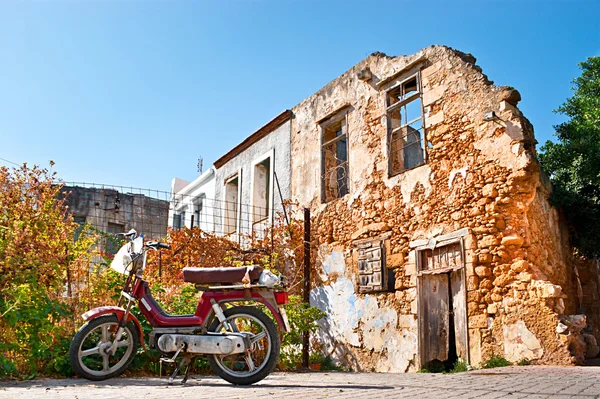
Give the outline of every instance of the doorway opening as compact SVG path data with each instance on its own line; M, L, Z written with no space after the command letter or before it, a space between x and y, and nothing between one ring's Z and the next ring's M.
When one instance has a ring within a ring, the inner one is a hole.
M419 335L421 367L431 371L446 371L451 370L459 359L468 361L467 322L465 271L463 265L462 246L459 242L420 251L419 292Z

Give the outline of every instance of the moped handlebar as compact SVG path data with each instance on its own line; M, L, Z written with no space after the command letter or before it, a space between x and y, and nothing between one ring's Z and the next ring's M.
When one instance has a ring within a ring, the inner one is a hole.
M167 244L158 242L147 242L145 245L150 248L155 249L162 248L167 249L171 249L171 246Z
M131 240L132 241L136 238L137 234L136 230L135 229L131 229L126 233L119 233L115 234L115 236L120 237L127 238Z

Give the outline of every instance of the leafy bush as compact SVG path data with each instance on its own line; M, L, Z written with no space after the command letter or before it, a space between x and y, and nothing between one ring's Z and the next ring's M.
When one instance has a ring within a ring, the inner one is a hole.
M89 250L93 240L83 237L76 242L73 238L77 225L68 214L63 200L59 199L61 186L53 184L54 174L45 169L23 167L12 169L0 167L0 268L4 271L0 275L0 352L2 356L0 362L0 377L34 377L40 374L57 374L68 375L70 371L65 350L68 345L68 337L73 331L73 315L79 301L71 298L73 285L93 255Z
M526 366L531 365L531 361L529 359L525 358L524 358L520 360L516 363L519 366Z
M453 368L448 372L453 373L465 372L469 370L469 367L466 361L462 359L458 359L454 364Z
M484 369L489 369L494 368L511 366L513 364L501 356L499 355L492 355L490 358L485 361L481 363L480 367Z
M337 364L330 356L327 356L322 359L321 363L321 371L349 371L348 369L344 367Z
M312 335L321 328L316 322L326 316L325 312L318 308L303 302L300 296L295 295L291 295L289 304L284 305L290 325L290 332L285 333L282 340L280 360L280 365L287 369L295 369L297 364L302 361L302 356L301 349L304 332L308 332ZM313 356L317 356L317 352L314 352Z

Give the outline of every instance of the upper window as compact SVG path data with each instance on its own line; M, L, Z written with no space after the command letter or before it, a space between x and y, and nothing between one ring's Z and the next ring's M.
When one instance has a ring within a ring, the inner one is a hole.
M225 202L224 228L224 233L229 234L237 232L238 226L239 191L239 179L238 175L236 175L225 182Z
M386 98L389 151L389 175L392 176L423 164L425 160L424 151L424 125L419 75L416 74L386 92Z
M328 202L348 194L348 141L347 137L348 133L347 112L336 116L321 124L322 136L322 198L323 202Z
M185 213L186 212L181 212L183 213L174 213L173 216L173 221L172 226L174 230L179 230L183 228L184 227Z
M204 210L204 204L205 196L203 195L193 200L193 206L194 212L192 216L192 220L191 225L199 228L204 229L204 223L206 220L206 214Z
M270 157L254 165L253 197L253 213L252 211L253 224L261 222L268 218L269 215L270 199L271 161Z

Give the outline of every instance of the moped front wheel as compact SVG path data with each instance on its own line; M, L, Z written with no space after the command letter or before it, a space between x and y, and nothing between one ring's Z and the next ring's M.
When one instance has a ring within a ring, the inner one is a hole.
M127 323L118 341L114 342L119 325L117 317L113 315L103 315L86 323L75 335L71 343L69 357L71 366L76 374L87 379L97 381L103 380L118 376L124 372L133 360L139 346L139 333L132 322ZM113 352L113 345L117 346Z
M215 319L209 328L210 332L234 332L247 333L251 346L246 352L232 355L209 355L208 359L212 370L220 377L229 382L238 385L250 385L263 379L271 373L277 362L280 351L280 340L275 324L265 313L253 307L240 306L228 309L224 311L227 323Z

